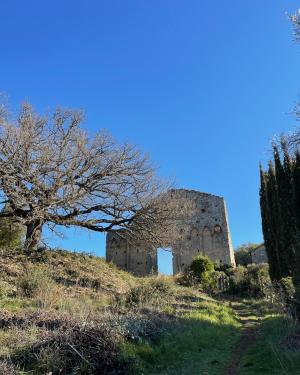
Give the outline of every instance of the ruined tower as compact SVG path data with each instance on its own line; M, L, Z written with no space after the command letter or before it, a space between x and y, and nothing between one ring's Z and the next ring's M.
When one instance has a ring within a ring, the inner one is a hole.
M177 232L176 239L167 246L172 250L173 258L173 270L174 274L184 270L188 266L196 255L203 254L207 255L212 261L222 264L228 264L235 265L234 255L232 247L225 202L224 198L217 196L192 190L180 189L173 189L169 191L170 198L175 201L178 219L173 229ZM157 272L157 249L154 249L145 243L139 243L131 244L119 235L117 231L108 233L106 240L106 259L113 262L120 268L131 272L137 275L144 276ZM188 210L184 210L183 207L188 207Z

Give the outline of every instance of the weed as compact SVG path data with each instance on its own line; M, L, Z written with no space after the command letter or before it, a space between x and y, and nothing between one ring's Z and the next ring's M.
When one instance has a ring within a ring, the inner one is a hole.
M48 288L53 281L46 275L44 270L37 266L31 266L26 268L23 274L19 275L16 281L19 296L26 297L30 298L35 297L42 291Z
M141 281L140 284L130 289L124 296L121 300L121 302L124 302L127 307L150 306L165 306L170 300L170 298L173 294L173 290L171 282L169 279L161 277L154 277Z

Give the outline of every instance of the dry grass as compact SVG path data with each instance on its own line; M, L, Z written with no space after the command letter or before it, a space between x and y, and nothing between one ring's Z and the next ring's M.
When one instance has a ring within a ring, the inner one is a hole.
M61 250L47 250L41 253L31 257L26 256L22 251L7 249L1 249L0 278L1 282L0 287L0 294L3 294L1 285L5 283L5 287L12 295L16 293L17 279L22 277L34 269L42 275L46 275L51 278L64 290L68 289L68 297L71 293L75 295L87 294L94 295L104 294L109 295L117 293L123 293L129 289L135 282L135 278L128 273L117 269L113 264L107 264L104 259L91 255L79 253L73 253Z
M136 362L139 358L138 350L159 340L161 336L170 331L179 342L185 334L187 344L184 350L191 346L195 329L206 329L209 335L216 331L208 327L221 323L224 314L211 299L195 289L179 286L174 277L160 277L136 278L99 258L85 254L79 254L58 250L44 252L28 258L18 251L2 251L0 269L0 374L14 375L69 374L79 375L100 374L119 374L130 373L139 367ZM166 357L161 357L161 366L168 361ZM216 322L212 322L211 311L216 315ZM195 358L202 360L202 355L198 356L195 351ZM231 328L226 331L229 337L232 333ZM130 346L132 353L126 352ZM153 353L157 350L153 346ZM158 350L161 356L165 355Z

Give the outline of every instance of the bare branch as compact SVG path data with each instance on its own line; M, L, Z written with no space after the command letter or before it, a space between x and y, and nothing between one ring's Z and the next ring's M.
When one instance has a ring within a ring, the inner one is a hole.
M3 217L13 215L18 221L27 226L27 236L29 247L38 242L43 224L77 226L102 233L116 229L127 229L131 236L147 235L150 241L160 242L166 234L171 216L169 207L162 205L161 197L167 187L155 178L155 171L148 158L135 147L128 144L117 144L113 138L105 132L99 132L93 139L80 127L84 116L82 111L77 111L58 109L50 116L39 116L28 103L24 103L17 118L8 117L5 107L0 116L0 189L3 200L9 204L11 210L0 214Z

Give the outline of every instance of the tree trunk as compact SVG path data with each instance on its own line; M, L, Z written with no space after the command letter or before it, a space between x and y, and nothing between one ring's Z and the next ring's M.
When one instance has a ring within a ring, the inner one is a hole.
M26 238L25 245L25 250L28 252L36 251L38 248L41 239L42 229L43 224L42 220L36 220L27 224Z

